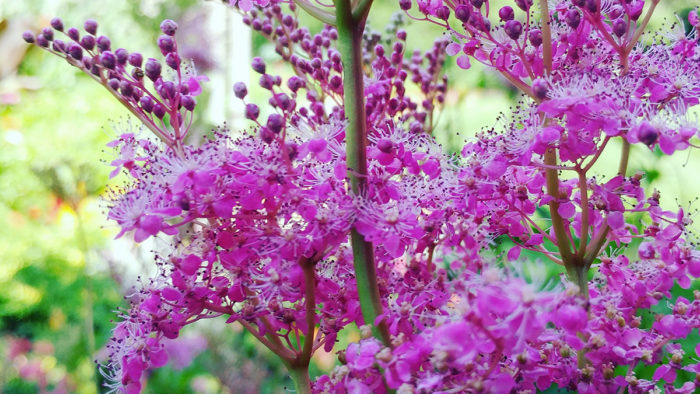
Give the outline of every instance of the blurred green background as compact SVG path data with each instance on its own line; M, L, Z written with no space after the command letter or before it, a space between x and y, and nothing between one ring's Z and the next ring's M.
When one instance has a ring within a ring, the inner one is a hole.
M230 91L233 82L252 80L247 64L240 64L240 59L260 55L280 69L284 66L275 64L274 50L265 40L242 32L239 20L217 2L190 0L102 0L0 0L0 224L0 385L3 393L63 392L96 393L102 381L93 361L104 357L103 347L109 336L116 308L126 306L123 299L140 275L147 277L153 273L152 251L165 246L156 242L136 245L125 239L113 240L117 228L105 221L100 196L105 190L113 154L104 144L131 128L126 112L105 89L58 58L25 44L20 37L24 30L40 31L54 15L62 16L66 26L80 26L87 17L99 20L101 33L111 37L113 45L157 57L156 41L160 21L166 17L178 21L187 39L187 50L200 72L212 78L199 102L199 120L195 127L199 136L227 119L230 125L242 125L239 106ZM172 363L150 375L146 393L282 392L292 385L280 364L237 327L228 327L220 322L206 322L186 330L181 341L169 345ZM481 128L494 125L500 112L507 113L517 97L501 78L478 67L462 73L449 58L446 68L451 86L439 118L436 136L450 151L459 151L462 142ZM630 163L631 169L647 171L647 185L662 190L662 204L671 209L698 197L700 189L695 179L700 168L699 153L693 150L669 157L636 148ZM409 48L427 49L440 31L424 24L407 23ZM652 23L652 29L674 20L674 12L686 12L695 0L662 1ZM377 0L370 18L371 28L382 31L396 10L395 1ZM329 370L334 364L333 354L319 354L313 374ZM557 276L556 268L542 268L542 264L529 264L529 270L548 277ZM616 163L616 154L613 149L598 167L602 174ZM266 95L251 86L252 99L260 104ZM236 64L230 48L249 48L247 57L236 51ZM696 330L686 345L698 342ZM343 340L358 338L351 329ZM496 248L497 252L510 246L504 242ZM124 181L118 177L110 183L115 186ZM695 215L697 203L690 210Z

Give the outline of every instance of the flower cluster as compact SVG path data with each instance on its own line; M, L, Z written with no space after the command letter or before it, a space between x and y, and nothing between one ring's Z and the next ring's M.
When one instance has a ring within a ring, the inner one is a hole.
M202 77L182 67L175 38L176 23L164 20L158 46L173 77L162 76L160 62L122 49L111 51L109 38L96 36L96 22L87 21L82 39L76 29L66 30L70 45L52 37L64 27L58 18L38 35L26 34L24 39L63 57L101 82L162 141L146 139L137 131L123 134L111 144L120 156L111 164L133 180L124 190L113 190L107 215L138 242L154 236L171 241L171 249L157 259L161 274L129 298L132 305L114 331L107 375L117 388L138 392L145 372L167 362L163 340L178 338L181 328L200 319L223 316L242 325L286 364L301 392L501 392L543 390L553 386L586 392L645 392L660 387L669 392L692 393L700 366L678 343L700 326L700 296L672 299L672 287L689 288L700 273L700 257L688 228L692 221L682 208L675 212L660 209L658 192L645 191L642 173L627 175L629 151L634 143L669 155L693 146L699 127L687 112L700 101L700 55L696 33L644 40L642 33L658 1L576 0L542 4L539 19L530 0L518 0L490 15L489 1L399 0L399 7L412 17L441 25L447 33L429 51L406 56L406 31L396 30L388 47L377 34L362 34L371 1L336 0L336 13L303 0L284 6L276 0L230 1L244 15L243 22L269 40L294 73L289 79L271 73L263 59L254 58L251 65L269 98L270 114L263 120L258 105L248 101L248 86L239 82L232 87L237 98L244 101L252 132L234 133L223 127L199 144L185 143ZM448 86L442 65L449 54L465 70L473 59L498 72L523 93L523 99L502 130L486 130L465 144L459 156L447 154L431 135ZM565 269L569 278L546 290L516 275L522 249L532 251ZM336 350L337 334L350 323L360 325L364 339L339 351L340 367L312 383L308 376L309 361L317 349ZM617 142L623 146L618 172L595 177L590 170L608 146ZM298 24L298 7L328 23L318 34ZM503 257L487 253L495 240L515 244ZM655 365L655 373L649 378L634 375L639 365ZM687 18L694 27L700 24L695 10Z

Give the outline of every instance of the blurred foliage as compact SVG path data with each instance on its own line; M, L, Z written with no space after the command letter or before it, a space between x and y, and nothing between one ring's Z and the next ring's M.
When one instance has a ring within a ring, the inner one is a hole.
M101 357L100 350L109 336L116 307L125 306L121 298L131 283L121 266L135 258L114 253L114 228L105 222L100 207L112 155L102 149L117 133L130 131L126 113L104 88L45 52L30 47L27 53L4 53L0 45L0 54L5 59L17 59L16 72L0 76L0 221L0 330L0 385L6 393L33 393L41 391L92 393L97 391L94 359ZM222 327L214 322L202 322L192 328L206 339L208 350L194 357L189 367L170 365L151 374L146 392L243 392L279 392L292 386L282 366L251 337L240 331L240 327ZM39 30L55 15L66 15L65 25L80 25L86 17L100 21L100 30L110 36L115 44L156 55L155 42L161 18L177 19L198 3L194 0L108 0L97 2L77 0L0 1L0 36L20 35L23 29ZM436 137L454 152L479 129L496 125L498 113L507 113L516 103L517 95L501 78L476 64L470 72L460 72L451 58L445 66L451 80L445 107L439 114ZM636 147L630 163L631 169L646 171L645 185L663 190L662 204L670 208L700 195L699 183L691 182L698 168L696 151L667 158ZM534 253L522 251L529 262L508 268L548 289L561 273L556 265L540 263ZM441 30L402 18L409 35L409 49L427 49ZM674 21L674 12L683 12L696 4L696 0L662 1L651 24L653 29ZM370 20L370 28L383 32L396 9L395 1L376 1ZM311 374L322 374L334 365L335 355L319 353ZM274 49L260 37L253 37L254 52L274 62ZM616 153L614 149L596 168L602 173L615 166ZM496 239L492 253L501 256L513 245L509 240ZM356 330L350 328L340 336L341 345L358 339ZM699 340L696 331L682 343L688 353ZM673 296L690 298L690 290L675 288ZM321 25L302 15L302 22L314 29ZM252 87L251 94L254 101L266 96ZM637 376L643 377L654 372L640 369ZM502 0L491 3L494 10L506 1ZM275 64L275 73L283 66Z

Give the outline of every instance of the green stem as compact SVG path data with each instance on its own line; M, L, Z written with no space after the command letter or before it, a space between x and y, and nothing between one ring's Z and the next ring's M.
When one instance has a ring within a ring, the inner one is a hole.
M315 336L316 322L316 308L315 293L316 289L315 284L315 262L308 262L302 264L305 281L305 310L306 316L307 332L304 339L304 343L301 355L299 357L299 362L308 366L313 352L313 347Z
M350 0L335 0L338 44L343 66L344 78L344 112L348 121L346 129L346 147L347 175L350 181L352 191L355 195L364 196L366 188L367 164L367 131L364 92L364 73L362 67L362 34L371 2L363 2L363 12L355 18ZM375 327L374 321L382 312L382 304L377 281L373 245L365 240L354 228L351 232L351 242L356 279L363 318L366 324L371 325L374 335L388 345L390 341L388 331L384 322Z
M618 169L618 175L625 176L627 169L629 161L630 150L631 144L627 140L623 138L623 143L620 161Z
M550 26L550 21L548 5L548 0L540 0L539 3L540 9L541 25L541 29L543 37L543 61L547 74L551 74L552 68L552 40Z
M551 219L554 230L558 248L562 258L562 261L567 268L572 265L573 259L573 255L570 246L570 242L566 233L565 225L563 219L558 212L560 206L559 201L559 183L558 170L548 167L545 171L547 192L552 198L549 205ZM557 157L555 148L549 148L546 152L544 158L544 163L550 166L556 167L557 163Z
M585 257L585 251L587 246L589 231L589 212L587 180L586 172L582 170L577 170L578 174L582 213L581 216L580 244L577 253L578 257L582 259Z
M311 394L311 382L308 371L308 365L305 367L288 367L289 369L290 375L294 383L296 393L301 394Z

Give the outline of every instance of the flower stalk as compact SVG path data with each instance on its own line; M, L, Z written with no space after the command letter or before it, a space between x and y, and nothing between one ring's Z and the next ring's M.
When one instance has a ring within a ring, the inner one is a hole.
M362 68L362 36L367 16L371 5L369 1L362 2L362 12L355 16L350 0L335 0L339 50L343 65L344 81L344 109L347 120L346 135L346 148L347 174L354 194L362 196L366 189L367 163L367 131L364 95L364 74ZM375 325L375 321L382 313L382 305L377 281L373 245L365 239L354 227L351 232L351 241L358 292L364 321L373 327L373 335L389 344L389 334L384 324Z

